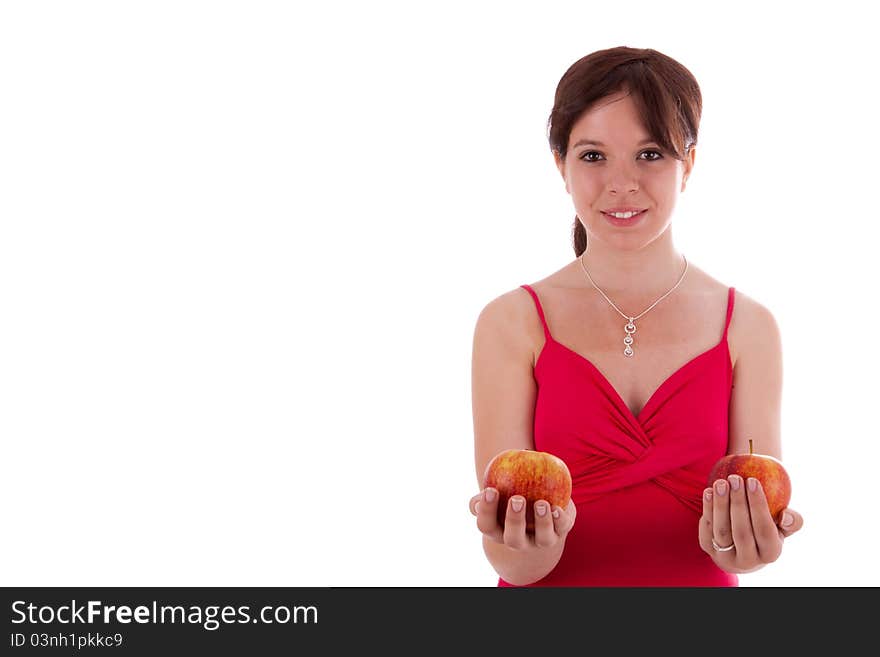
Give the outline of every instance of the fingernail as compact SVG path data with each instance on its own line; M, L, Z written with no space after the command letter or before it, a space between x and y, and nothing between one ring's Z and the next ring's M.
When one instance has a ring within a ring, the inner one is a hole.
M496 496L496 491L491 488L487 488L484 493L485 500L488 502L494 501Z
M741 486L741 478L736 475L732 475L729 477L729 481L732 491L738 491Z
M726 495L727 491L727 482L723 480L719 480L715 485L715 492L720 495Z
M756 478L750 477L747 482L749 490L753 492L757 491L757 489L758 483Z
M511 502L513 510L517 512L521 511L524 505L524 500L520 497L514 497Z
M792 525L794 521L793 516L787 511L783 513L782 522L782 527L788 527Z
M552 515L553 518L559 518L560 516L560 512L558 508L557 508L553 510L551 515Z
M712 490L711 488L707 488L704 492L705 497L706 501L711 501L712 497Z
M546 515L547 510L546 505L542 503L539 503L535 505L535 511L538 516L542 517Z

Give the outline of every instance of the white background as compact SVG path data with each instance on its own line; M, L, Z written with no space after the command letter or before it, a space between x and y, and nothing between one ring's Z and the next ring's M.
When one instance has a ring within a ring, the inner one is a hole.
M771 308L781 326L784 349L783 458L793 478L793 504L806 520L777 563L741 579L743 585L880 585L876 556L877 385L878 157L875 30L861 3L736 3L723 9L698 2L415 3L153 2L5 2L0 10L0 437L0 585L495 586L466 500L477 491L470 400L470 363L473 326L481 307L501 293L541 278L570 261L573 207L553 164L545 133L556 84L569 65L590 51L620 45L658 49L688 66L702 86L704 109L695 170L673 220L676 244L693 263Z

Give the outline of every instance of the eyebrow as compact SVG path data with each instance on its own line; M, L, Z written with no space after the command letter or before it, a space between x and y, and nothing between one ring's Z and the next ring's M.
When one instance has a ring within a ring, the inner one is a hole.
M576 148L580 146L590 144L602 147L606 146L602 142L590 139L581 139L572 146L572 148ZM639 143L640 146L645 144L652 143L657 143L657 141L649 138L644 140Z

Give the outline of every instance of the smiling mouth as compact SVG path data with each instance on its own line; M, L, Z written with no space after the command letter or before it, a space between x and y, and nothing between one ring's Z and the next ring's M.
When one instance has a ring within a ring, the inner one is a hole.
M623 220L630 219L634 218L642 214L648 210L643 210L632 214L628 213L620 213L626 215L630 216L617 216L616 214L608 213L603 211L599 211L603 214L612 218Z

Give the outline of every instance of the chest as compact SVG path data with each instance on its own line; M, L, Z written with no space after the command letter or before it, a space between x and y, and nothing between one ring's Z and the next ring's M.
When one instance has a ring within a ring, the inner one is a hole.
M562 297L550 295L550 301L545 307L545 315L551 335L554 340L592 363L604 376L636 417L661 385L681 368L708 350L720 348L727 321L728 297L726 288L713 292L680 299L664 308L656 307L628 326L628 321L606 303L566 303ZM728 345L733 363L735 351L728 333ZM628 346L633 351L630 357L624 353Z

